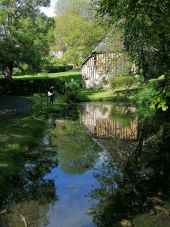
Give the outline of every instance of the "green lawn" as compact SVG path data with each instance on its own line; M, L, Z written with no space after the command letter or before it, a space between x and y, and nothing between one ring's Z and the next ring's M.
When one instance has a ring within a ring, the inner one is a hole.
M79 98L78 96L79 101L100 101L119 100L125 100L125 97L121 95L114 94L112 90L113 89L89 89L81 88ZM79 71L65 71L67 72L53 73L39 73L30 75L18 76L12 77L16 80L29 79L27 80L32 79L54 79L54 78L62 80L69 81L72 79L74 79L77 83L81 84L81 72Z
M126 101L131 100L132 96L133 98L134 93L136 93L138 88L133 88L128 90L128 93L125 88L116 89L114 92L111 88L107 89L88 89L82 88L80 91L79 100L82 101Z
M77 82L80 83L81 81L81 71L76 71L78 70L72 71L73 70L69 71L56 73L46 73L40 72L42 73L31 74L19 76L14 76L13 78L14 80L23 79L44 79L42 78L46 79L50 78L52 79L56 78L58 79L65 80L69 81L69 80L73 79Z
M120 88L114 90L114 92L111 88L107 89L88 89L82 88L80 89L80 93L78 99L80 101L125 101L130 100L128 99L132 97L133 89L136 94L137 88L136 87L129 89L129 93L128 95L125 88ZM56 73L38 73L26 75L18 76L13 76L14 80L25 80L47 79L58 79L66 81L70 81L72 79L78 83L81 84L82 77L81 72L80 70L74 70L69 71Z

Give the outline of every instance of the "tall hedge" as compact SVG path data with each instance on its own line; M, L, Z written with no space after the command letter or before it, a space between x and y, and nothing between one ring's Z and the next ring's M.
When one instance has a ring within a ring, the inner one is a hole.
M54 86L56 91L59 93L63 94L64 93L64 89L65 81L59 79L53 78L42 78L30 79L26 78L28 79L16 79L11 82L6 82L5 79L1 79L0 82L0 87L5 89L1 89L0 92L6 94L7 94L9 90L12 95L31 95L34 93L38 92L43 93L47 93L49 87L53 85Z

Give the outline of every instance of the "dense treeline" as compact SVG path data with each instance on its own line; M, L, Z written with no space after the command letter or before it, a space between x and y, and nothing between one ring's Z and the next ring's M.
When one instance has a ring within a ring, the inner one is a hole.
M17 66L21 66L23 63L27 63L33 68L38 68L44 59L48 52L49 44L51 40L50 29L53 25L53 20L47 17L39 11L41 6L48 6L50 2L49 0L45 0L41 1L37 0L33 1L25 0L23 1L19 0L15 1L11 0L4 0L0 2L0 71L4 74L5 78L10 79L12 78L13 68Z
M138 68L139 73L143 76L146 83L149 79L156 78L161 78L158 83L150 83L151 88L152 86L151 93L155 90L155 95L147 94L147 99L151 97L154 102L154 107L162 108L163 110L167 109L165 101L170 94L169 89L169 85L170 71L169 72L170 57L170 2L167 0L160 1L156 0L127 0L98 0L100 1L93 0L93 6L98 10L98 15L103 17L106 22L110 23L110 26L119 26L123 30L124 40L124 45L127 51L131 57L133 61L135 61ZM161 77L161 75L165 75Z
M157 76L163 73L167 73L169 69L170 55L169 56L170 48L170 8L169 1L165 0L161 1L156 0L152 1L140 0L119 1L111 0L99 0L99 6L98 13L104 17L109 17L109 22L116 24L123 27L124 35L124 42L126 49L136 61L138 65L142 70L143 76L147 79Z
M56 4L56 17L53 19L55 20L54 39L55 41L53 46L51 47L52 51L57 52L59 51L63 53L63 56L59 60L60 63L65 64L73 64L74 67L80 67L82 63L87 57L95 48L99 43L104 36L106 31L105 27L99 24L95 17L95 12L89 5L87 0L59 0Z

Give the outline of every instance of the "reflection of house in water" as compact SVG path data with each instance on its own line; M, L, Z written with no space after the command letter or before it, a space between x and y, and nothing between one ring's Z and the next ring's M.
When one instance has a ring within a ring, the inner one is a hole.
M96 135L97 137L102 138L108 138L113 136L115 137L119 137L122 139L136 139L137 137L137 121L134 115L135 109L136 108L128 107L121 107L120 105L120 112L122 112L123 110L125 117L128 111L129 115L130 113L128 124L126 122L125 124L121 122L121 117L119 121L119 119L114 119L114 114L112 117L111 114L113 106L109 104L99 105L90 104L86 104L85 109L82 115L81 121L83 126L91 133Z

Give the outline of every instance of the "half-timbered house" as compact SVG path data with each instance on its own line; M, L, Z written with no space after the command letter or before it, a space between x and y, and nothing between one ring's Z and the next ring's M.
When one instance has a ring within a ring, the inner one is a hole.
M124 51L123 44L120 34L118 32L118 36L117 34L113 36L110 35L104 38L102 42L97 46L83 63L82 66L82 81L83 87L89 88L102 87L108 87L109 85L109 79L116 76L121 76L121 72L126 68L129 66L129 61L128 61Z

